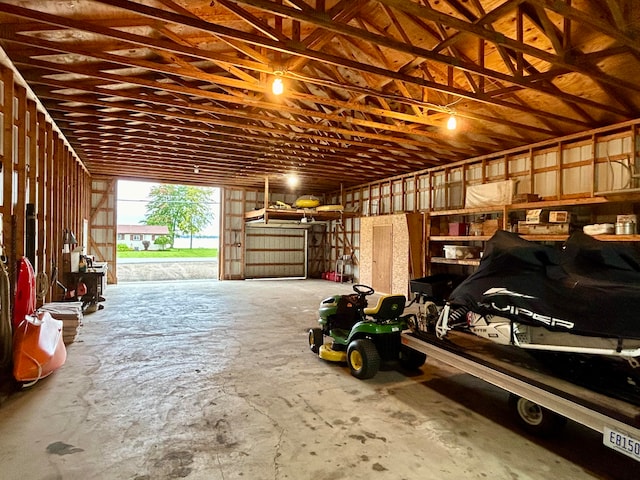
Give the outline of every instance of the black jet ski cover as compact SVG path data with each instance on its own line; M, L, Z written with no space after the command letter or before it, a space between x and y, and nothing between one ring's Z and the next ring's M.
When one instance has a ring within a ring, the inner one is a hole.
M499 230L487 243L479 268L453 291L448 300L453 307L464 306L478 313L499 315L523 323L581 335L640 339L640 253L631 245L599 241L581 232L573 233L561 250L556 248L525 240L516 234Z

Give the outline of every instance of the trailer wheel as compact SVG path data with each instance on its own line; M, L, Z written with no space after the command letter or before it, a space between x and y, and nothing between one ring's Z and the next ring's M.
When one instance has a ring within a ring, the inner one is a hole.
M347 350L347 361L352 375L359 379L365 379L372 378L379 370L381 360L375 345L371 340L365 339L357 339L350 343Z
M427 356L423 353L413 349L404 345L401 345L399 358L400 364L404 369L412 371L418 369L426 362Z
M323 333L321 328L311 328L308 333L309 346L312 352L316 354L319 354L320 347L322 346L324 340L323 337Z
M518 396L514 394L510 394L509 399L509 404L512 409L519 424L528 432L535 435L545 437L556 435L563 428L566 423L566 418L529 400Z

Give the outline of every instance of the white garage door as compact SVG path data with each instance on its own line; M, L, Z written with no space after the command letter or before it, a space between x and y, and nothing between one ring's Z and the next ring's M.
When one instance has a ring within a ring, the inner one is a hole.
M306 253L306 229L266 227L252 227L246 229L245 250L245 278L271 278L294 277L306 277L307 258Z

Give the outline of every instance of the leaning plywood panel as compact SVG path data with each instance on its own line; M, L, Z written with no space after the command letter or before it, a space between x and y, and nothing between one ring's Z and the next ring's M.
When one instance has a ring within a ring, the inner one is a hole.
M95 256L96 260L109 263L109 267L107 277L108 283L117 283L116 240L117 213L116 208L116 192L117 180L113 178L92 179L91 188L91 211L89 239L86 252Z

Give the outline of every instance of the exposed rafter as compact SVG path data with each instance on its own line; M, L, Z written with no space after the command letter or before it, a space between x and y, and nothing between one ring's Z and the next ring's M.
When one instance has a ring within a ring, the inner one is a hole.
M625 0L585 0L570 2L551 0L343 0L186 0L75 0L71 2L43 2L36 0L1 0L0 5L0 44L51 114L92 174L259 188L268 175L273 189L284 188L284 174L297 170L306 191L323 192L335 189L337 184L353 185L639 117L640 87L635 73L640 69L640 13ZM282 76L288 90L279 98L269 91L275 71ZM452 133L444 127L450 113L458 117L459 129ZM193 164L197 162L201 173L193 177Z

